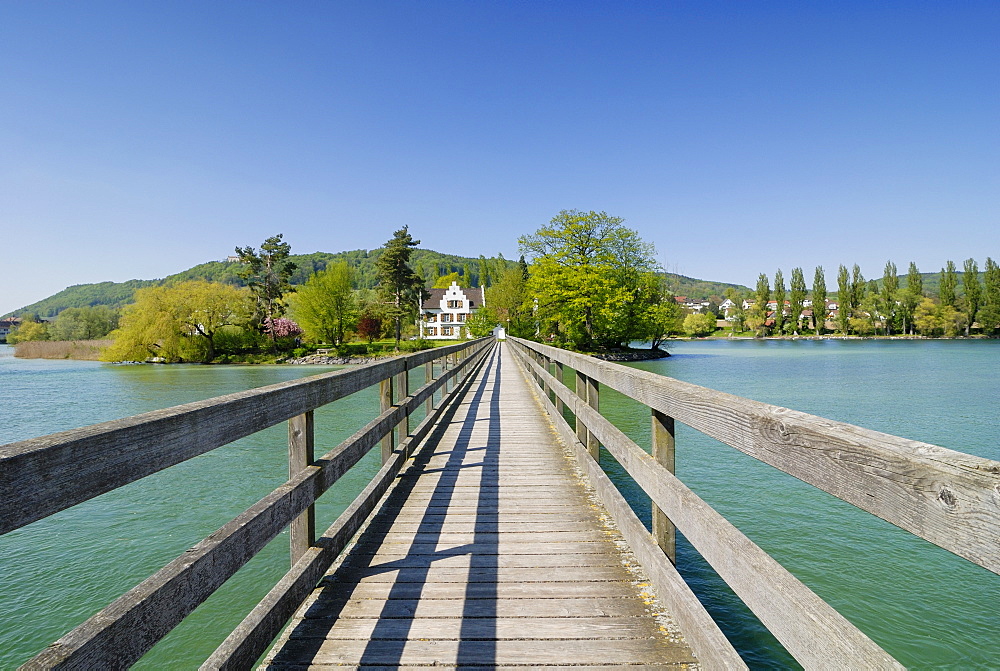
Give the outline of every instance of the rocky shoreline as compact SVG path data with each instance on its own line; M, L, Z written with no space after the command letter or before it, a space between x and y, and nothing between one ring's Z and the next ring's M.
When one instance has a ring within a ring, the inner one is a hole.
M602 353L592 355L593 357L601 360L619 362L629 362L661 359L672 356L668 351L657 349L641 349L637 350L626 350Z

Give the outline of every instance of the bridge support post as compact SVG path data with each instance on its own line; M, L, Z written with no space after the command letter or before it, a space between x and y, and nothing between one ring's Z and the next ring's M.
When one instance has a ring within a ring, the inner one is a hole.
M557 361L555 364L555 369L554 374L558 382L565 384L564 375L564 369L563 364ZM556 394L555 403L556 412L559 417L563 417L564 404L561 398Z
M380 413L383 413L391 408L393 404L393 381L391 377L380 381ZM394 446L393 436L394 430L390 430L382 439L381 444L381 461L384 465L390 459Z
M599 409L599 383L576 370L576 392L580 399L596 410ZM586 447L591 457L599 463L599 441L586 427L578 415L575 420L577 437Z
M424 364L424 380L426 385L432 382L434 378L434 370L433 372L434 361L431 360ZM432 413L434 405L434 395L432 394L425 403L425 417L428 416Z
M657 462L673 474L675 470L675 428L674 419L655 410L652 410L652 455ZM665 514L653 503L652 508L652 534L657 545L661 548L672 563L676 564L676 529Z
M293 476L313 462L314 458L314 419L313 410L288 419L288 441L289 477ZM311 506L290 523L290 554L292 567L315 542L315 506Z
M409 394L409 378L408 369L405 369L394 377L395 387L395 398L401 405ZM397 426L398 432L398 436L397 445L403 441L409 434L409 417L407 413Z

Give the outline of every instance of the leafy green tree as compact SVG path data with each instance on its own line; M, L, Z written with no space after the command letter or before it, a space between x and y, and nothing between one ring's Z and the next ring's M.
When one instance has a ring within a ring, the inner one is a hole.
M701 337L709 335L715 331L716 327L716 320L714 315L707 313L693 313L685 316L683 324L684 333L692 337Z
M470 315L465 324L469 332L472 336L477 338L491 335L492 331L500 322L493 310L488 307L483 307Z
M422 296L423 284L422 279L414 273L409 264L413 248L420 244L420 240L414 240L408 231L407 225L393 233L393 237L385 243L383 251L377 262L378 291L388 308L387 315L393 322L395 339L397 348L402 337L402 328L403 320L412 316Z
M858 265L854 264L851 272L850 291L849 297L852 316L858 312L865 298L866 292L866 282Z
M7 335L7 343L12 345L21 342L28 342L50 340L48 325L37 321L22 318L22 322L18 328Z
M321 343L342 344L348 329L352 327L358 315L358 303L352 290L353 272L345 261L330 263L324 270L314 274L291 297L291 307L296 320L310 340Z
M893 325L896 317L897 297L899 286L898 277L896 265L891 261L887 261L884 270L882 287L879 292L879 299L880 311L883 316L885 335L889 337L892 333Z
M658 298L648 277L656 269L652 246L642 241L636 232L625 227L622 219L605 213L564 210L533 234L518 238L522 251L533 259L528 284L529 297L537 300L537 316L547 332L554 332L580 349L623 345L643 334L649 310Z
M514 266L504 269L496 279L494 285L486 290L486 305L493 313L498 323L503 324L508 334L517 337L527 338L535 334L534 322L528 302L528 293L527 280L524 276L520 267Z
M760 273L758 278L755 290L755 302L750 311L747 322L748 326L755 331L758 337L766 335L767 304L770 300L770 281L766 274Z
M773 295L776 305L774 315L775 333L781 335L784 331L784 306L786 290L782 271L778 269L775 275Z
M224 328L246 324L253 310L253 300L247 290L230 285L194 280L168 286L143 288L136 292L136 302L123 308L119 328L110 334L115 342L101 356L108 361L144 360L152 356L161 357L168 361L198 360L209 363L216 355L216 339Z
M453 282L458 284L459 287L464 288L468 288L469 286L465 277L456 272L451 273L438 277L435 281L432 288L447 289Z
M291 290L290 278L297 268L296 264L288 260L291 248L289 244L282 241L282 233L266 239L262 244L259 253L252 247L236 247L235 251L243 265L239 269L238 273L252 293L256 300L257 309L255 319L262 332L264 324L283 315L285 311L283 296ZM276 343L272 333L272 346Z
M901 303L903 322L903 330L911 335L915 335L916 331L916 327L913 322L915 315L916 308L920 305L923 298L923 282L922 277L915 263L911 261L909 265L907 276L907 287L902 291Z
M965 335L969 336L974 321L975 321L982 295L982 287L980 283L978 267L975 259L969 258L964 263L963 285L965 297L965 312L966 318Z
M825 279L825 273L822 266L816 266L814 274L812 297L812 303L814 324L814 328L817 335L822 335L825 329L827 290Z
M939 291L939 297L942 304L957 307L958 304L957 299L957 271L955 263L948 259L945 268L941 269Z
M673 292L668 288L665 278L657 277L658 298L649 310L646 337L651 342L651 349L658 350L668 335L680 334L683 330L684 313L682 308L677 302Z
M725 293L726 297L734 304L727 317L731 325L731 334L734 335L743 331L746 326L746 312L743 307L744 297L739 291L734 288L728 288Z
M984 281L982 303L978 313L978 320L984 333L994 335L1000 330L1000 266L989 257L985 260L984 271Z
M838 310L837 319L838 329L842 335L847 335L850 331L850 320L853 314L851 306L851 289L850 278L847 267L841 264L838 269Z
M805 282L803 272L800 266L792 269L790 284L790 294L789 298L790 308L789 320L794 334L798 334L805 300L807 293L807 286Z
M68 308L60 312L49 328L51 340L87 340L101 338L105 336L117 327L118 321L118 312L105 304L80 308Z

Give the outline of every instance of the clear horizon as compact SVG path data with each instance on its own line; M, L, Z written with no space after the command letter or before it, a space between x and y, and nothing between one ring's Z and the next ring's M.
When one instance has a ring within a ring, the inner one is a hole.
M518 255L517 236L530 233L564 209L607 210L655 245L665 270L701 279L753 286L758 274L824 265L829 283L839 264L859 264L866 278L880 278L886 261L935 273L949 260L997 258L1000 223L1000 85L1000 6L995 3L724 3L616 4L612 3L300 2L293 5L94 2L57 1L0 4L0 86L3 114L0 126L0 220L5 240L0 315L18 309L72 285L164 277L282 232L295 253L378 248L403 224L428 249L467 256Z

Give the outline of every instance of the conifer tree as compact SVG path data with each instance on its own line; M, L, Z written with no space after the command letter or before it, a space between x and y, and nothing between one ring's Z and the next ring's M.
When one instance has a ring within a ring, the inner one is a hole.
M387 315L393 320L396 345L398 346L402 336L402 323L404 318L412 313L422 295L423 281L408 265L412 251L421 241L414 240L408 232L408 226L393 232L393 237L384 245L384 249L377 261L376 266L379 293L388 305Z
M284 314L285 310L283 299L285 293L291 290L290 277L296 269L296 264L288 260L290 253L290 244L282 241L282 233L267 239L262 243L259 254L253 247L248 246L244 248L236 247L235 251L244 265L238 273L257 301L257 311L256 320L263 331L265 325ZM276 339L272 330L271 337L273 347Z

